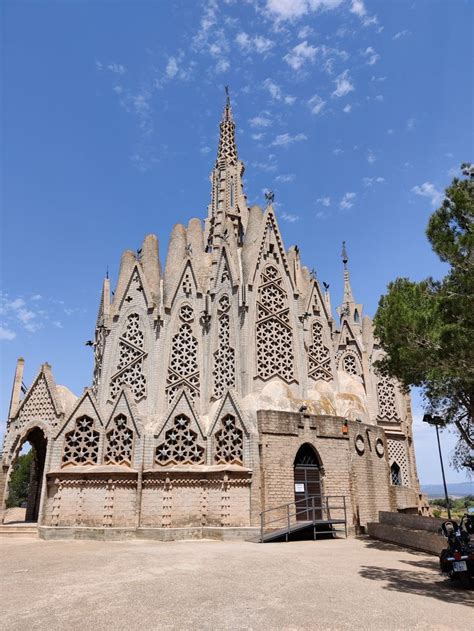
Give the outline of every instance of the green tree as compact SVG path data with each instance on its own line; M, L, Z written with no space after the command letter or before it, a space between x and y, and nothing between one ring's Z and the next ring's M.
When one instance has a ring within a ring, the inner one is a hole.
M387 293L381 297L375 319L375 332L387 354L379 363L379 369L398 379L407 390L413 385L422 388L427 413L441 417L443 424L454 426L459 438L453 459L454 467L474 471L474 166L464 163L461 168L466 179L455 178L445 192L445 198L440 208L433 213L428 223L427 236L435 253L450 266L446 275L441 281L430 278L417 283L405 278L399 278L389 284Z
M28 494L31 467L34 459L34 452L32 448L28 453L19 456L11 476L9 484L9 493L7 501L7 508L17 507L27 500Z

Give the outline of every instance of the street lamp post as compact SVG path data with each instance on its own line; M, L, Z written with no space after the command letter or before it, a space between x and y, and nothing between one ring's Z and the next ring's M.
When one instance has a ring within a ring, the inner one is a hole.
M435 426L436 431L439 454L442 475L446 505L447 509L448 519L451 519L451 513L448 494L443 461L439 433L439 426L442 422L441 418L437 416L433 416L428 414L424 414L422 421Z

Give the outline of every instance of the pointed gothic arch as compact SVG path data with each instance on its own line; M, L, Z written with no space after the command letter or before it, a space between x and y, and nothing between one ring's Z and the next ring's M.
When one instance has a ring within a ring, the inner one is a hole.
M36 423L29 426L23 434L18 436L12 449L10 464L5 481L6 487L4 495L6 507L8 504L8 499L10 492L10 484L12 475L15 469L22 450L25 444L29 443L31 449L33 453L29 475L28 490L26 503L25 522L38 522L40 519L40 508L41 500L44 484L44 476L48 443L48 436L46 430Z

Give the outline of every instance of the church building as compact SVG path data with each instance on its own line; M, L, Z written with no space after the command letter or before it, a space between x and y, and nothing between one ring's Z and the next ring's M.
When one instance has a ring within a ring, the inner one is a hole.
M28 388L22 387L24 360L17 361L0 469L0 517L4 513L11 474L23 445L29 441L34 451L26 520L38 523L40 536L147 536L167 540L183 537L254 538L260 527L291 514L291 521L344 511L349 532L363 532L369 521L378 521L378 511L422 512L423 506L415 464L410 399L393 379L378 373L374 365L383 352L373 333L372 322L355 298L350 283L347 252L343 246L343 301L334 318L328 292L301 262L298 247L285 248L269 193L266 208L248 207L242 180L245 167L238 156L231 105L228 96L222 118L217 156L211 176L211 199L205 220L194 218L173 228L163 269L156 235L148 234L140 249L124 251L114 292L108 277L104 280L93 342L94 369L90 384L79 397L55 382L50 365L45 362Z

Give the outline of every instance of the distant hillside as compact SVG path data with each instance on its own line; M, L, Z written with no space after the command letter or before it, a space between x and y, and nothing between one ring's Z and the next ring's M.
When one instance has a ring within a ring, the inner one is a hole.
M474 495L474 481L469 482L453 483L447 483L448 491L448 495L455 497L462 497L468 495ZM444 488L442 484L430 484L426 485L421 485L421 490L430 498L439 498L444 497Z

